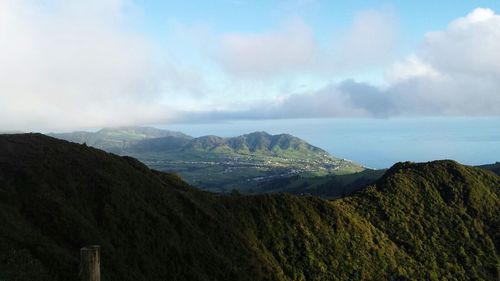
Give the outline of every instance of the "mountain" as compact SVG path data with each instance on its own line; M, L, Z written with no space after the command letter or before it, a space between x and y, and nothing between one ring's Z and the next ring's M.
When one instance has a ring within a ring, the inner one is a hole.
M363 171L344 175L331 175L315 177L306 177L298 175L289 177L279 178L263 182L253 189L253 193L278 192L285 192L298 195L308 195L319 196L323 198L331 198L329 199L344 197L361 189L367 185L371 184L383 176L387 169L373 170L368 168ZM494 164L482 165L476 167L494 172L500 176L500 162Z
M355 196L344 200L344 204L357 206L357 213L368 218L375 227L383 230L391 240L433 274L428 276L444 276L448 279L494 280L500 278L498 249L500 238L500 202L499 198L500 188L500 177L476 168L464 166L452 161L436 161L436 162L416 164L411 162L399 163L390 168L383 177L375 186L368 187ZM478 258L477 253L484 256L484 260Z
M23 131L15 130L6 130L4 131L0 130L0 134L20 134L24 133Z
M68 133L51 133L47 135L77 143L85 143L90 146L117 153L121 153L131 146L143 140L166 137L171 137L183 139L189 139L193 138L180 132L165 130L149 127L132 127L105 128L95 132L87 132L83 131Z
M194 138L181 133L161 130L152 128L130 127L115 129L104 129L95 133L78 132L66 134L52 134L54 137L88 145L118 154L131 156L138 159L150 167L158 170L177 173L190 183L205 189L213 191L229 191L233 189L248 191L262 182L272 179L288 177L292 175L317 176L333 174L345 174L363 171L363 167L350 161L338 158L319 148L309 144L303 140L288 134L271 135L265 132L256 132L236 137L226 138L215 136L205 136Z
M495 162L497 163L484 165L477 166L477 167L494 172L495 174L500 175L500 162Z
M298 138L288 134L271 135L265 132L256 132L232 138L223 138L215 136L206 136L195 139L184 149L188 150L215 151L222 151L232 153L260 153L273 156L276 155L286 155L286 153L304 154L310 156L328 156L327 152L317 147L313 146Z
M386 170L377 170L367 169L360 172L342 175L332 175L317 177L305 177L298 175L290 177L274 179L260 184L252 190L255 193L278 192L285 192L297 195L312 195L330 199L344 197L353 193L361 189L366 186L375 182L382 177Z
M146 153L152 153L173 152L178 151L191 142L194 139L192 138L173 136L164 136L166 137L150 138L144 139L137 142L129 146L123 153L139 154Z
M83 145L75 144L38 134L0 135L0 275L0 280L78 280L79 247L94 244L102 245L102 280L354 280L498 280L499 274L500 177L490 172L449 161L438 161L427 163L398 163L390 169L375 183L346 198L328 201L314 197L300 197L284 194L265 194L249 196L216 194L192 188L174 175L151 170L133 158L114 155Z

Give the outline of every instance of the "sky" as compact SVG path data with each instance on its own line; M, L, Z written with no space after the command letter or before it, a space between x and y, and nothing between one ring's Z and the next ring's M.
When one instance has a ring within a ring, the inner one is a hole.
M351 1L289 0L261 1L233 0L197 1L67 0L0 0L0 130L15 130L58 131L128 125L201 123L241 120L266 120L324 118L366 118L475 117L500 116L500 1Z

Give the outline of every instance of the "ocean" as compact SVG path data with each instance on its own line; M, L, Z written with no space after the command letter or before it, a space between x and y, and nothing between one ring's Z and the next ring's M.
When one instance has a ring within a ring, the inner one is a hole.
M245 120L211 123L156 125L156 127L184 132L193 136L214 135L229 137L257 131L265 131L272 134L287 133L294 135L328 151L335 156L351 160L372 168L386 168L400 161L408 161L421 162L442 159L452 159L464 164L473 165L492 163L500 160L500 117L482 118L473 118L442 117L436 118L353 119L340 118L320 119Z

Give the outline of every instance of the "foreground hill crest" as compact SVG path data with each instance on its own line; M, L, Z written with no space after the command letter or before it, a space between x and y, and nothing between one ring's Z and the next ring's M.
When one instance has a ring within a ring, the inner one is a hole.
M121 157L92 148L36 134L0 136L0 271L0 280L77 280L79 249L82 245L102 244L104 280L384 280L498 280L499 206L500 178L493 173L447 161L438 161L421 164L400 164L374 184L344 199L327 201L314 197L299 197L283 194L247 196L235 195L222 196L192 188L176 176L151 170L133 158Z

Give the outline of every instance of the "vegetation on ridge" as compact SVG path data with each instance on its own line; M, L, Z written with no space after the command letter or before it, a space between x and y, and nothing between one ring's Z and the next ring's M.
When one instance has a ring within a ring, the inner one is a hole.
M90 244L102 244L102 280L478 280L499 280L499 230L500 206L499 198L500 178L492 173L445 160L422 164L401 163L394 166L375 184L343 199L327 201L314 197L300 197L284 194L267 194L251 196L223 195L200 191L187 185L177 176L154 171L132 158L113 155L82 145L73 144L36 134L0 136L0 260L0 280L77 280L79 247Z
M319 196L323 198L330 199L344 197L353 193L363 188L367 185L374 183L377 180L382 177L386 170L377 170L367 169L360 172L342 175L333 175L317 177L306 177L298 175L285 178L280 178L264 182L251 191L255 193L278 192L285 192L297 195L308 195Z
M487 170L489 170L500 176L500 162L497 162L493 164L481 165L477 167Z

